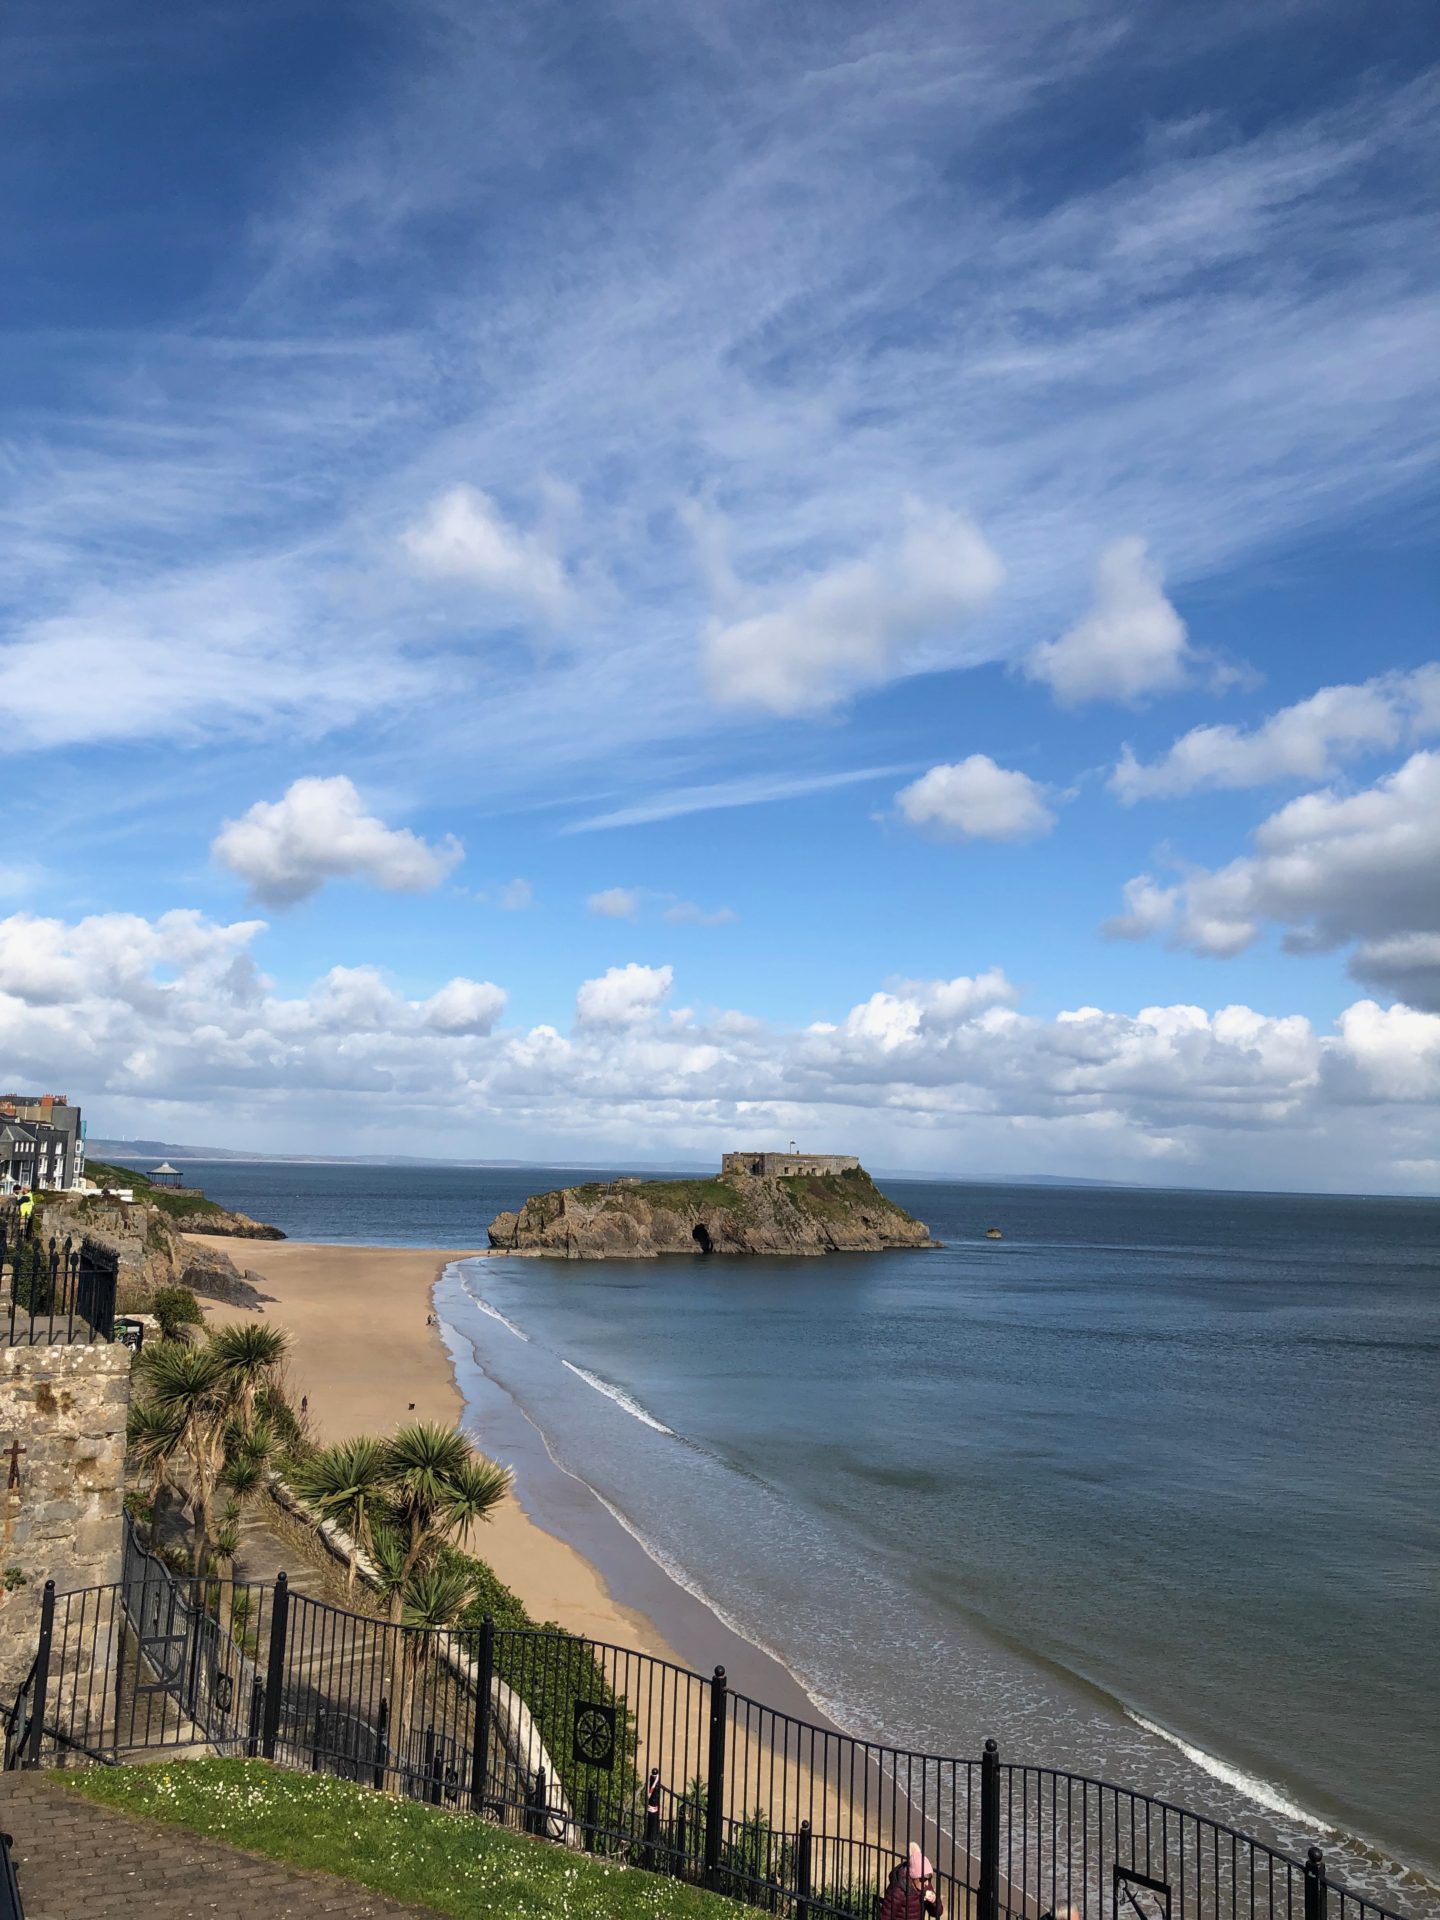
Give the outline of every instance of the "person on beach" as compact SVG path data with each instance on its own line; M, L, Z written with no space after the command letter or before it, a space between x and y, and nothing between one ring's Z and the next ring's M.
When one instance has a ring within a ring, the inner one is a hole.
M877 1920L943 1920L945 1910L943 1900L934 1884L934 1868L918 1844L910 1842L905 1859L897 1863L892 1872L880 1905Z

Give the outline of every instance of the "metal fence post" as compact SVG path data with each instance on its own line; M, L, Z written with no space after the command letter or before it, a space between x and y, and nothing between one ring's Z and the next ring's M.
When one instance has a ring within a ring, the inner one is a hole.
M999 1902L1000 1808L1000 1767L997 1742L989 1737L984 1744L981 1772L980 1870L976 1920L998 1920Z
M471 1811L482 1812L488 1784L490 1734L494 1669L495 1624L492 1616L486 1614L481 1625L478 1652L478 1671L472 1735L470 1798Z
M283 1571L278 1574L274 1585L267 1666L261 1748L263 1759L274 1761L280 1721L288 1625L289 1596L287 1575Z
M812 1833L810 1821L805 1820L800 1823L797 1852L796 1893L795 1920L809 1920L809 1898L811 1891L812 1857Z
M388 1761L388 1751L389 1702L387 1697L381 1697L378 1707L375 1730L375 1750L372 1775L372 1785L377 1790L383 1790Z
M1304 1908L1305 1920L1325 1920L1327 1904L1327 1879L1323 1851L1316 1845L1309 1848L1304 1873Z
M245 1748L247 1758L254 1758L258 1754L262 1729L265 1692L263 1683L257 1675L253 1676Z
M717 1665L711 1684L708 1769L703 1866L705 1885L713 1887L718 1884L723 1834L725 1779L725 1740L728 1694L727 1676L723 1665Z
M32 1719L28 1740L29 1754L24 1764L33 1769L40 1766L53 1636L56 1592L52 1578L46 1582L42 1594L39 1635L32 1702Z
M595 1852L596 1834L599 1819L598 1806L598 1790L591 1784L585 1789L584 1812L582 1827L582 1843L585 1851L591 1853Z

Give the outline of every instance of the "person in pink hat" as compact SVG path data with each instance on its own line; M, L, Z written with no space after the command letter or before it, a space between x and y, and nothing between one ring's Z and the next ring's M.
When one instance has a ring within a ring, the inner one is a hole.
M934 1868L918 1844L910 1842L905 1859L897 1863L891 1874L879 1910L878 1920L943 1920L945 1910L943 1900L935 1885Z

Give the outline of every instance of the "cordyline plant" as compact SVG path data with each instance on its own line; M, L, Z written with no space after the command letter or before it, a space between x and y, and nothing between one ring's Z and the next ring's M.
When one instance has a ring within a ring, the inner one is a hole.
M242 1498L258 1484L275 1443L273 1427L256 1409L273 1393L276 1374L286 1351L287 1336L279 1329L252 1324L221 1328L200 1344L164 1340L142 1348L136 1367L138 1395L129 1420L129 1449L156 1489L177 1484L176 1469L180 1463L193 1514L192 1571L200 1576L215 1554L216 1532L212 1517L216 1489L224 1484Z
M472 1523L486 1519L510 1489L511 1471L481 1454L462 1432L433 1423L417 1421L382 1442L366 1436L337 1443L313 1456L295 1471L298 1491L351 1536L352 1548L349 1578L354 1585L356 1550L364 1550L375 1569L392 1626L402 1629L396 1636L393 1682L396 1727L407 1729L416 1680L435 1650L435 1632L453 1626L471 1599L472 1583L463 1570L435 1564L440 1548L462 1536Z

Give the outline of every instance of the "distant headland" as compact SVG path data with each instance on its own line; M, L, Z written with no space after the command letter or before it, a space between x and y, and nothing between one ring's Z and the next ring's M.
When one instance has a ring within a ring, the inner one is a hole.
M881 1193L855 1156L803 1154L792 1146L789 1152L727 1152L718 1178L643 1180L635 1176L559 1189L532 1196L518 1212L500 1212L489 1226L489 1240L493 1249L577 1259L726 1254L808 1255L936 1246L926 1227Z

